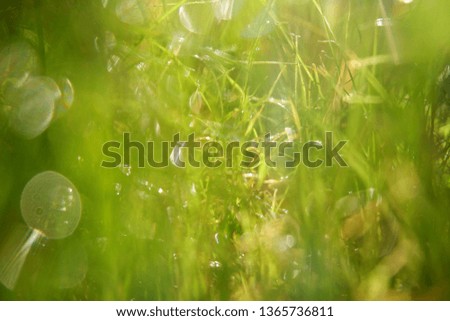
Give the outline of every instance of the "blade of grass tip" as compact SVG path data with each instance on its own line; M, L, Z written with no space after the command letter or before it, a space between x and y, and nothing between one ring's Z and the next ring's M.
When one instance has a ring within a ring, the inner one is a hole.
M393 33L392 28L389 24L386 24L386 33L389 47L390 47L393 57L395 65L399 64L399 56L394 37ZM378 0L378 3L380 8L381 14L383 19L387 21L388 19L385 7L382 0Z
M372 152L374 164L377 164L378 162L379 161L377 156L378 156L377 152L378 150L377 145L376 134L374 131L372 134Z
M183 5L187 2L187 0L183 0L181 1L173 6L173 7L166 11L165 12L162 16L158 19L157 24L158 25L164 21L166 19L172 14L175 12Z
M152 39L150 39L151 43L154 45L159 49L165 54L176 62L178 66L179 66L186 69L191 69L191 68L187 66L175 55L168 51L168 49ZM168 63L161 75L158 82L160 83L162 80L165 74L170 66ZM189 73L188 79L194 84L196 83L196 79L190 74Z
M215 73L213 73L214 85L217 91L218 98L218 102L220 107L220 114L222 118L224 114L224 109L223 88L225 88L227 80L225 76L224 78L223 75L229 74L230 71L231 73L231 69L229 70L225 70L218 78ZM220 82L219 78L223 78L222 82L221 80Z
M261 161L259 166L258 169L258 176L257 189L259 190L262 186L264 182L267 175L267 165L264 158L266 157L263 154L262 159L263 157L263 161Z
M351 84L351 88L357 90L357 86L354 80L353 73L353 67L344 60L339 68L339 72L338 77L336 82L333 81L334 93L331 106L326 112L323 118L323 122L328 119L333 115L336 115L336 113L340 108L340 102L343 96L350 94L346 88L347 84ZM332 76L328 74L325 76L331 80Z
M270 213L273 219L277 218L276 217L276 205L278 189L276 188L275 188L273 193L271 205Z
M299 49L299 44L298 42L299 36L295 35L295 40L293 44L292 45L292 41L291 44L295 50L296 68L295 67L296 77L296 78L298 82L298 77L300 77L300 81L302 93L301 98L302 104L305 108L309 105L308 102L309 102L307 92L306 83L305 79L303 75L303 71L305 72L310 81L314 81L314 79L308 68L304 62L300 54ZM296 89L298 85L298 83L297 82Z
M252 130L256 122L260 117L260 116L265 108L266 104L267 103L263 103L260 109L255 116L251 119L245 132L244 136L247 137ZM275 88L280 80L282 75L286 69L286 65L282 66L280 71L276 79L272 85L267 96L265 100L267 101L267 99L271 97L273 93Z
M374 89L382 98L385 101L389 101L389 94L385 88L383 86L373 74L373 73L366 69L365 72L365 76L369 83Z
M321 17L324 24L325 24L326 28L327 35L331 35L332 40L336 40L336 38L332 30L331 26L328 21L328 20L323 12L321 7L317 1L318 0L313 0L313 2Z
M210 104L203 93L203 92L200 91L200 96L202 97L203 101L206 105L208 108L211 113L212 111L212 109Z
M307 92L306 83L303 75L302 68L307 75L310 81L314 82L314 78L310 71L309 71L308 67L304 62L299 52L299 45L298 40L300 36L295 34L290 36L286 31L280 23L278 29L279 30L287 43L291 49L295 51L295 60L294 64L295 66L294 83L295 87L294 90L296 99L297 101L298 93L297 89L300 81L302 91L301 100L302 105L306 107L308 104ZM292 42L292 36L295 40ZM295 105L299 105L296 101Z
M344 43L346 49L348 47L349 31L349 25L352 13L351 9L352 7L352 2L349 2L348 4L347 19L346 17L345 28Z
M241 86L227 73L226 72L225 76L228 81L232 86L234 88L240 93L241 97L241 101L242 105L247 99L247 96L245 92Z
M286 187L285 191L281 197L281 198L278 203L277 207L275 209L276 212L280 212L279 211L287 196L289 191L289 185L287 185L287 189Z
M288 66L284 65L280 67L282 68L281 69L276 79L272 85L266 98L267 99L271 97L272 97L274 90L286 69L287 67Z
M295 53L297 62L295 70L297 75L295 76L300 77L300 81L302 93L301 98L303 107L305 108L308 106L306 85L305 84L305 80L303 76L302 68L304 69L308 76L310 76L308 70L301 57L298 50L298 37L296 37L295 40ZM309 78L312 79L312 77Z
M337 67L339 68L339 62L337 58L337 56L333 47L333 43L336 43L336 37L334 33L328 20L323 12L321 7L317 1L318 0L313 0L313 2L321 17L324 24L327 36L331 41L327 41L328 44L336 66Z
M371 180L368 174L373 172L370 167L365 156L363 156L361 152L353 149L348 151L346 156L346 160L348 160L348 164L352 171L357 174L360 179L365 186L369 186L371 184Z
M372 57L373 57L377 56L378 48L378 29L376 26L374 29L374 38L373 42ZM371 70L374 75L376 75L376 64L374 64L371 66Z
M318 71L317 65L313 63L312 65L313 75L314 73L315 82L319 95L320 98L325 100L326 99L322 91L319 74Z
M297 73L298 68L298 64L295 64L294 69L294 105L297 105L298 107L300 100L299 102L298 87L299 80L298 77L298 71ZM293 35L296 39L298 36L299 35L293 34ZM295 42L297 45L297 38Z
M247 65L248 71L245 78L244 84L244 88L248 87L249 78L251 73L250 74L250 70L253 66L255 60L254 59L254 55L256 52L260 44L261 38L261 37L257 36L253 42L247 58ZM276 23L277 19L274 13L273 14L275 0L271 0L266 6L265 11L269 17L273 19ZM258 35L264 26L261 23L258 30Z
M265 104L263 104L254 117L250 119L250 121L245 132L244 136L247 137L252 131L254 127L256 122L259 118L262 113L263 109L264 111Z
M289 104L291 111L292 116L294 120L294 123L296 127L297 133L300 133L301 129L301 124L300 119L297 108L296 107L294 103L290 100L289 99Z

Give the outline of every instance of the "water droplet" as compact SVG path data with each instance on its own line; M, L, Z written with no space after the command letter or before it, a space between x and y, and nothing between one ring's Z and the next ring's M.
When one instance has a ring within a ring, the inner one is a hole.
M43 133L49 126L53 117L55 101L61 97L61 92L59 88L51 78L45 77L31 77L20 87L9 90L6 95L6 99L12 107L9 122L10 127L15 133L24 138L28 139L32 139Z
M190 192L192 195L196 195L197 193L196 186L194 182L191 186Z
M155 130L155 135L157 136L161 136L161 127L158 121L155 121L155 126L154 124Z
M120 183L116 183L115 186L115 192L116 196L120 196L122 189L122 185Z
M296 136L296 133L294 129L293 131L293 129L289 127L285 127L285 133L287 137L287 141L292 142L293 142Z
M200 113L203 103L203 99L201 94L198 89L190 96L189 101L189 105L191 110L193 114L197 115Z
M195 71L194 69L186 68L185 68L183 76L186 78L189 78L191 75L191 71Z
M210 261L209 266L212 268L219 268L221 267L221 263L218 261Z
M132 171L131 166L123 166L122 168L121 166L121 171L124 175L128 177L130 176Z
M72 234L78 225L81 215L81 202L79 194L76 188L67 178L60 174L52 171L47 171L36 175L27 183L22 193L20 202L22 215L25 221L30 228L41 231L46 237L57 239L66 237ZM37 194L39 194L38 198L32 196ZM37 215L40 210L42 210L41 214Z
M74 101L74 90L73 86L71 82L68 78L64 78L60 81L61 97L56 103L55 108L55 114L54 119L57 119L64 115L71 107Z
M378 27L392 26L392 22L390 18L378 18L377 20L376 18L375 25Z
M61 80L61 84L62 100L64 105L66 109L68 109L72 106L74 99L74 90L73 86L71 82L68 78L64 78Z
M174 35L171 42L169 46L169 51L173 53L176 56L178 56L182 47L186 40L186 37L183 35L178 33Z
M295 244L295 240L294 236L288 234L287 236L286 234L286 245L290 248L292 248Z
M219 244L219 233L216 233L214 236L216 243Z

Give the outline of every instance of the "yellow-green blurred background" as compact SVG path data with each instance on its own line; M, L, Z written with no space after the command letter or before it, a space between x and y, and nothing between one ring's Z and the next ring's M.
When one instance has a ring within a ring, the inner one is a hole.
M5 253L18 251L27 229L20 210L20 197L25 184L37 173L51 169L65 175L79 190L83 207L80 224L71 236L59 240L43 239L32 246L13 291L0 284L0 300L277 300L450 299L450 178L449 163L450 107L449 0L213 0L209 1L147 0L1 0L0 7L0 51L15 43L27 43L36 55L35 70L29 72L54 79L68 78L74 86L74 102L70 109L56 114L48 129L34 139L25 139L11 130L6 91L11 82L11 69L0 69L1 90L0 165L0 245ZM129 168L102 169L102 145L109 140L120 140L124 132L130 132L134 140L161 142L178 133L222 141L262 140L268 131L279 143L293 138L299 142L324 139L325 131L332 131L336 140L349 140L342 153L349 166L286 169L282 167L230 168L138 168L133 162Z

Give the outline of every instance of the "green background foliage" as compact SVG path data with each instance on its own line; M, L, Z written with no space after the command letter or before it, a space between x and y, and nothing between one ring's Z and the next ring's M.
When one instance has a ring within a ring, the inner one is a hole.
M450 241L449 100L450 94L448 0L408 1L237 0L229 21L215 11L212 1L127 0L95 1L69 0L3 0L0 5L0 49L18 41L29 43L38 54L39 74L56 79L67 76L75 88L75 101L71 109L53 121L45 132L33 140L24 140L10 130L5 100L6 80L2 80L0 143L0 244L8 249L18 242L13 232L26 227L20 212L20 195L26 183L37 173L53 169L70 179L80 192L83 207L81 221L75 233L64 240L43 240L32 247L13 292L0 285L1 300L254 300L450 299ZM102 145L109 140L120 140L124 132L130 132L134 140L159 142L170 139L178 132L221 142L253 140L261 142L268 131L277 142L323 140L325 131L332 131L336 140L349 140L342 153L349 167L271 168L261 164L255 168L149 168L102 168Z

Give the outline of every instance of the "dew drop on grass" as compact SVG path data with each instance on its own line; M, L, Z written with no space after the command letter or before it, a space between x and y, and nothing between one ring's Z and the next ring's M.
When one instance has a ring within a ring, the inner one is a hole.
M377 27L381 27L392 26L392 22L390 18L378 18L377 20L376 18L375 24Z
M120 168L122 173L126 176L129 177L131 175L132 171L132 170L131 166L126 166L126 165Z
M275 21L271 13L268 9L263 9L246 27L242 30L241 35L244 38L256 38L264 36L270 33L274 30L275 26Z
M12 107L9 122L10 128L18 135L26 139L32 139L43 133L49 126L53 117L54 111L55 101L61 97L61 92L58 86L51 78L38 76L40 77L30 77L22 86L9 89L5 96L8 102Z
M52 239L59 239L64 238L72 234L77 227L81 217L81 202L79 194L74 184L61 174L51 171L47 171L36 175L27 183L22 193L20 203L22 215L27 225L32 229L40 231L46 237Z
M191 110L193 114L198 115L200 112L202 108L203 103L203 99L201 94L199 90L198 89L190 96L189 101L189 105Z
M122 189L122 185L120 183L116 183L115 186L115 194L116 196L120 196Z
M203 3L190 3L188 2L180 7L178 12L179 14L179 19L182 25L189 31L196 34L205 34L210 31L214 18L214 13L211 4L207 2Z
M214 238L216 243L219 244L220 243L219 238L219 233L215 233Z
M74 90L73 86L71 82L68 78L64 78L61 82L62 100L66 109L68 109L72 106L74 99Z
M216 269L221 267L221 263L218 261L210 261L209 264L210 267L214 269L215 267Z
M71 107L74 101L75 93L73 86L71 82L68 78L63 78L60 82L61 97L57 101L55 105L55 114L54 119L56 119L62 117Z
M294 236L293 236L289 234L287 235L286 236L286 244L288 248L292 248L294 246L296 242Z
M178 33L174 35L170 44L169 45L169 51L173 53L176 56L178 56L182 48L182 47L186 40L186 37L182 34L178 34Z

